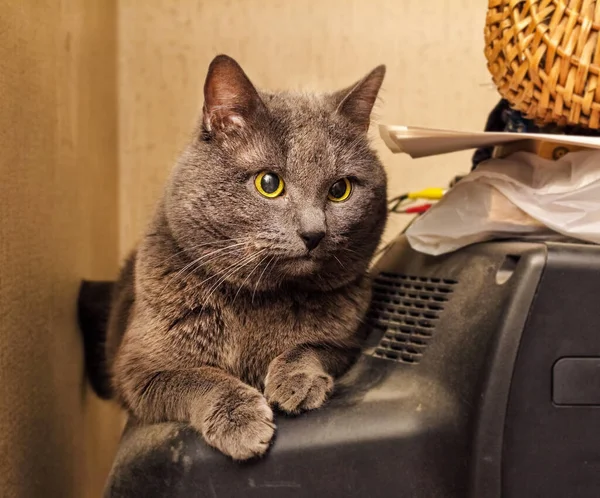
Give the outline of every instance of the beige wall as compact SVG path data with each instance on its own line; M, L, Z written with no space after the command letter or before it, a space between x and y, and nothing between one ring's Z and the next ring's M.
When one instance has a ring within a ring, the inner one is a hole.
M120 251L123 255L136 241L173 161L186 139L201 105L203 80L208 63L215 54L222 52L237 58L255 83L268 89L291 88L337 89L357 79L377 64L386 62L388 70L378 114L381 122L481 130L488 112L498 99L486 69L483 53L483 28L487 3L480 0L246 0L214 1L120 0L119 25L120 47L119 60L120 174L121 225ZM389 153L378 138L374 141L381 152L391 178L390 193L444 184L457 173L468 171L470 152L416 161ZM395 217L390 226L390 233L407 220Z
M108 0L18 1L0 0L0 445L0 497L5 498L66 498L99 497L118 434L114 408L97 401L85 387L79 331L76 326L75 302L80 279L113 277L117 263L116 144L115 3Z

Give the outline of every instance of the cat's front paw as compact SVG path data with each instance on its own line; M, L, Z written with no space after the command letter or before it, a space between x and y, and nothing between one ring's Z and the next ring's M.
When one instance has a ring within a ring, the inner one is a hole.
M263 455L268 449L275 432L275 425L273 421L273 413L264 396L254 389L248 386L244 386L224 396L215 402L205 414L201 426L203 436L207 443L236 460L245 460Z
M334 383L333 378L320 368L309 363L297 362L287 362L280 358L276 358L269 367L265 382L265 396L269 403L290 414L295 414L307 410L311 410L321 407L333 390Z

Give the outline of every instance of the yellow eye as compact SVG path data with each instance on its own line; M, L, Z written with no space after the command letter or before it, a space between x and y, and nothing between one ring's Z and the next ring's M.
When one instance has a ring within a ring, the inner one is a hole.
M271 172L265 171L260 173L259 173L255 179L255 186L260 194L268 198L275 198L282 194L284 189L284 183L282 178L278 174Z
M352 184L348 178L344 178L339 180L332 185L329 190L328 197L329 200L335 202L340 202L344 201L348 199L352 191Z

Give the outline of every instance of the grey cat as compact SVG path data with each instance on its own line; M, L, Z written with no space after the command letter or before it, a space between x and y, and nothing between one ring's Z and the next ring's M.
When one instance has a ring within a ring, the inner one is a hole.
M386 70L381 65L348 89L325 95L258 92L235 60L221 54L211 62L204 88L205 101L201 123L176 164L146 235L125 263L115 290L108 327L106 354L111 376L111 390L123 406L143 422L184 421L195 427L209 444L238 461L264 454L275 432L272 406L291 414L320 407L332 393L334 380L348 369L361 348L360 325L371 298L367 269L386 222L386 177L381 164L366 138L372 110Z

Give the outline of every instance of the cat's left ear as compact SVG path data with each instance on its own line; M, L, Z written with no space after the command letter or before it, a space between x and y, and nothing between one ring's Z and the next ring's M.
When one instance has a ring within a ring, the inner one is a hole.
M385 75L386 68L383 64L374 69L362 79L347 89L337 92L334 96L337 102L336 112L346 117L362 131L366 132L369 127L372 110L376 100Z
M211 134L225 134L236 129L243 128L259 113L266 109L257 91L238 63L230 57L225 55L219 55L210 63L204 87L203 123L205 130Z

